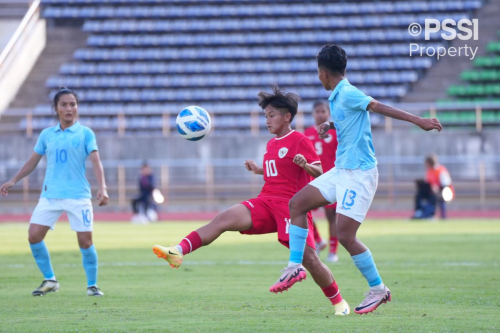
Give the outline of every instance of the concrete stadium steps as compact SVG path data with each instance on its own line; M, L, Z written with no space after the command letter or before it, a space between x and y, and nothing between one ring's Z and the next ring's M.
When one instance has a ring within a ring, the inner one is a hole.
M47 30L47 44L45 48L22 87L11 104L9 108L33 108L38 104L45 104L50 103L47 96L49 91L45 88L45 81L53 74L58 72L59 68L62 64L71 60L75 50L85 46L88 35L78 27L54 27Z
M27 12L29 8L31 1L27 0L0 0L0 19L9 18L22 18Z
M448 56L436 62L423 78L418 81L414 84L412 89L406 96L401 99L402 103L411 102L434 101L447 97L447 89L450 85L460 83L460 73L464 70L469 69L473 67L473 61L468 57L463 56L459 57L451 57ZM464 41L457 38L449 45L458 48L466 45L473 48L479 47L475 57L486 55L488 43L497 39L497 32L500 28L500 7L497 1L490 1L485 3L483 7L479 9L474 17L478 19L479 25L479 37L477 41L472 40Z

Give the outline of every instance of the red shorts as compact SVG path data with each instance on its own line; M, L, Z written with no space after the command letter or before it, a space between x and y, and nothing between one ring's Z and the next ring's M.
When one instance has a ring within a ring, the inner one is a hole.
M277 233L278 235L278 241L285 246L289 248L289 236L288 231L290 223L290 216L288 204L289 201L286 199L266 197L258 197L240 203L244 205L250 210L253 226L251 229L241 232L241 234L256 235L260 234ZM315 249L315 245L313 233L312 213L308 212L308 225L309 231L306 244Z

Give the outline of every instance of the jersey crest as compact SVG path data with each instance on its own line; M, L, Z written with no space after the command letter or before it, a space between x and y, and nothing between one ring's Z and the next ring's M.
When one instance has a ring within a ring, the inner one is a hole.
M288 148L284 147L280 149L278 153L279 157L281 158L285 157L288 151Z

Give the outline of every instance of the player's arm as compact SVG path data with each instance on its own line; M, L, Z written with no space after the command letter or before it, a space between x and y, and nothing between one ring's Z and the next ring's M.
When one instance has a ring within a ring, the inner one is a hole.
M244 163L247 170L250 171L255 174L262 175L264 174L264 170L263 168L258 166L256 162L252 160L246 160L245 163Z
M367 109L372 112L380 114L384 116L412 123L416 125L426 131L435 130L442 131L442 126L438 119L434 118L430 119L423 118L409 113L400 109L389 106L382 103L374 99L373 98L369 104Z
M302 154L298 154L294 156L293 162L301 167L310 175L315 178L320 176L323 174L323 170L321 165L320 163L316 164L312 164L308 163L306 159Z
M33 172L42 158L44 156L34 152L29 159L25 164L16 174L12 179L4 184L0 188L0 193L5 196L8 195L8 190L16 184L20 180L27 176Z
M99 206L103 206L107 205L109 201L109 197L107 191L103 167L97 150L95 150L90 153L90 157L92 164L95 176L97 180L99 187L97 194L97 199Z

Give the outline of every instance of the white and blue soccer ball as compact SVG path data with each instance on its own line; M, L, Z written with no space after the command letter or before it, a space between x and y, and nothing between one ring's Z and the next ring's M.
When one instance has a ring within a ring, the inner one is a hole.
M188 140L193 141L197 141L202 139L206 135L210 132L211 128L211 120L210 116L208 112L202 108L198 106L189 106L182 110L178 115L176 119L177 130L182 137Z

